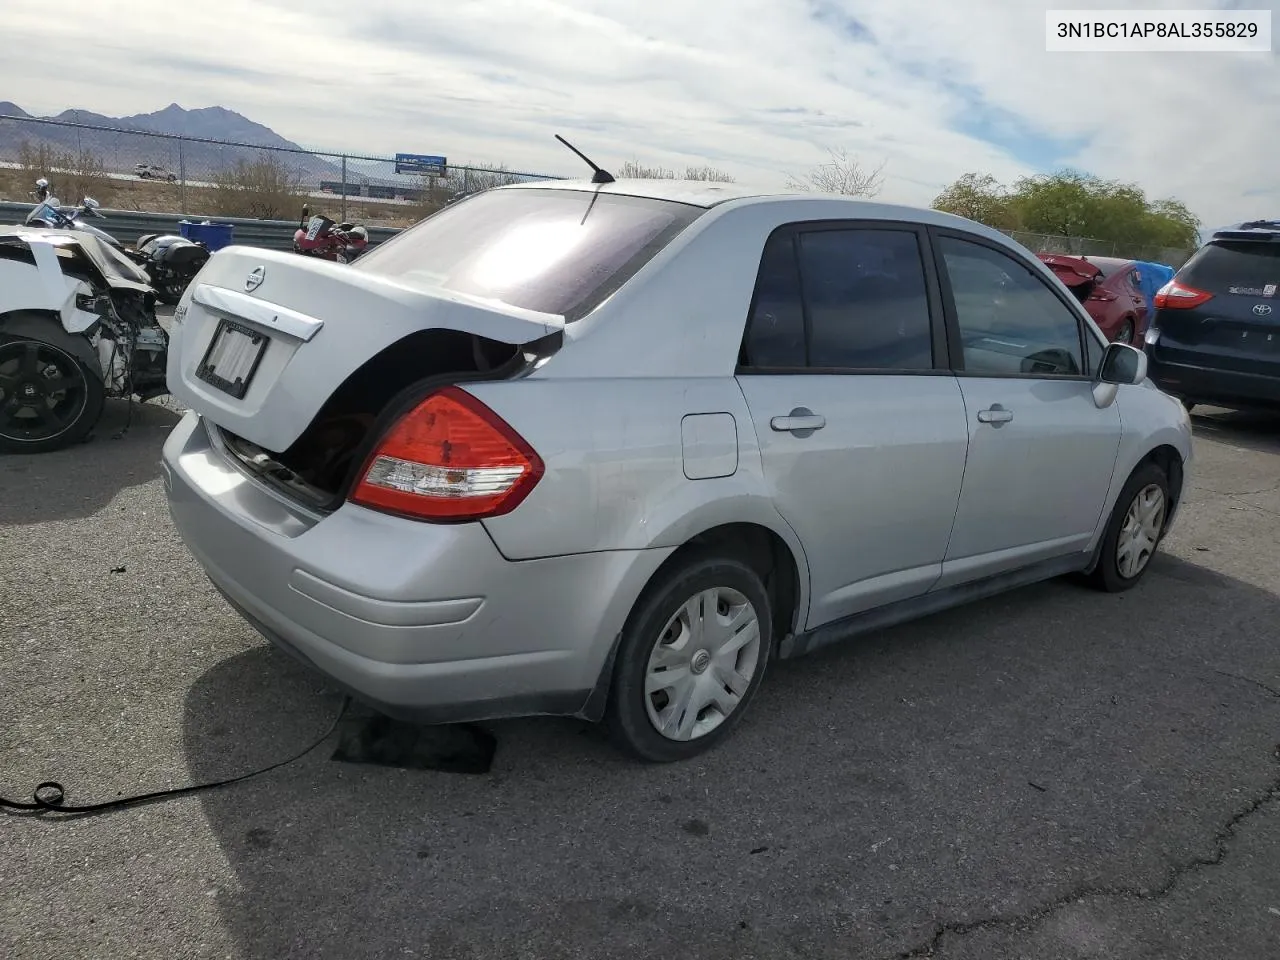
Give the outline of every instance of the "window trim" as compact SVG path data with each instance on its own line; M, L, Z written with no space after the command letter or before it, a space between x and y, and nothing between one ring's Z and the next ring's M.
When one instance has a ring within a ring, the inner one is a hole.
M941 285L947 338L952 372L955 377L996 379L1096 382L1096 371L1078 375L1033 373L1009 373L1005 374L969 371L965 369L963 347L952 285L940 243L934 242L933 247L935 263ZM1073 303L1046 281L1032 261L1016 250L985 237L958 229L928 226L928 231L932 240L952 239L972 243L1009 258L1026 268L1032 275L1075 319L1082 366L1088 368L1090 355L1085 338L1091 334L1080 313L1084 308L1082 304ZM1100 365L1106 345L1097 341Z
M926 224L912 221L880 219L832 219L828 220L792 221L773 228L766 237L757 264L756 275L734 371L734 376L825 375L888 376L953 376L949 360L948 337L940 280ZM931 368L913 368L813 367L810 360L811 332L810 310L804 287L804 274L799 247L801 234L850 230L876 230L913 233L917 241L924 276L932 359ZM750 336L760 290L760 269L766 247L780 234L787 236L799 280L806 365L802 367L765 367L744 365L742 360Z

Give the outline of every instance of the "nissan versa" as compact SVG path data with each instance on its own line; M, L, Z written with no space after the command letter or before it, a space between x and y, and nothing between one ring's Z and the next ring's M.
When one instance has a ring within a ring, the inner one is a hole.
M685 759L717 743L742 719L773 658L794 657L852 635L1058 575L1083 574L1104 591L1127 590L1141 579L1177 511L1193 449L1185 408L1146 380L1146 355L1102 336L1082 306L1037 257L995 231L948 214L834 197L752 195L732 186L616 181L520 185L481 192L449 206L346 266L238 246L218 252L184 296L175 314L167 380L189 411L164 445L165 483L176 528L220 592L262 633L385 714L434 722L555 713L605 721L621 748L650 761Z

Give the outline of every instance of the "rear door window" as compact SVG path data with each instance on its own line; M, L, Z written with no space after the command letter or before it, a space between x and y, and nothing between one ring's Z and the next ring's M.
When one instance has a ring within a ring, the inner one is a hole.
M926 279L918 238L914 231L883 229L841 229L806 232L800 235L799 256L804 301L809 315L809 366L831 369L914 371L933 369L931 324Z
M1280 280L1280 243L1241 241L1212 241L1197 252L1179 272L1178 279L1189 286L1217 294L1225 293L1256 297L1276 296Z
M741 366L760 370L798 368L859 371L921 371L933 369L932 324L927 283L918 235L912 229L864 228L804 230L801 224L775 231L766 243L761 260L751 313L739 360Z
M363 255L350 268L391 278L408 285L491 299L514 307L579 319L604 301L705 210L688 204L590 191L554 189L497 189L476 195L446 208Z

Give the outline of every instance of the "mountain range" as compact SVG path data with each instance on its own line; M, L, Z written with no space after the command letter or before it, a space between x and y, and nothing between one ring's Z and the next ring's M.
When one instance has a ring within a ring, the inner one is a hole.
M21 119L0 119L0 159L14 160L23 140L35 146L46 144L55 149L95 154L112 172L128 172L138 163L159 164L192 180L203 180L241 160L253 160L257 151L240 147L140 135L152 133L296 150L303 148L267 127L224 107L216 106L187 110L174 102L160 111L116 118L84 110L70 109L51 117L35 117L10 101L0 101L0 115ZM304 153L286 153L277 155L303 180L331 179L340 173L340 166L320 157ZM31 122L39 118L113 129L106 131Z

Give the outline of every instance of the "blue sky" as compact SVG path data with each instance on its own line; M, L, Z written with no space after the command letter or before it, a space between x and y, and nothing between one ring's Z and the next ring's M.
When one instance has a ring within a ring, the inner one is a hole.
M170 5L163 17L139 16L136 0L65 0L51 18L47 0L4 0L7 79L0 95L40 114L75 107L116 115L151 111L175 101L187 107L225 105L304 145L376 153L401 151L447 155L454 162L502 162L517 169L576 176L581 167L551 136L561 132L606 166L630 159L667 166L710 163L751 184L777 188L839 148L886 170L882 199L926 205L947 182L970 170L1006 180L1067 165L1142 185L1151 195L1182 198L1210 226L1248 217L1280 215L1280 60L1273 54L1094 54L1045 52L1045 9L1115 8L1118 4L1022 0L649 0L460 0L428 5L416 0L224 0L208 5ZM1144 4L1134 9L1240 7L1225 0ZM71 69L50 63L49 48L89 50ZM1254 0L1245 7L1277 11L1280 0Z

